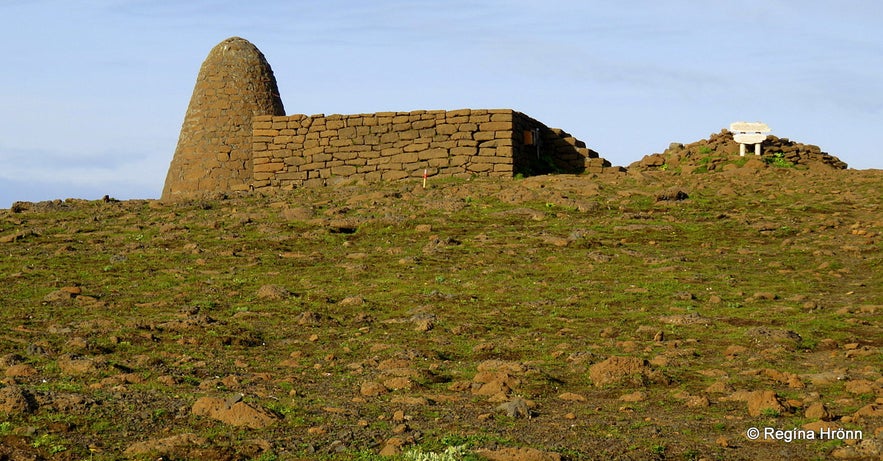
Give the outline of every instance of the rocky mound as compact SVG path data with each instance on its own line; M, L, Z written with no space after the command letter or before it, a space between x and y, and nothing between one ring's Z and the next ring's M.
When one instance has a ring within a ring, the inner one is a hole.
M759 159L750 151L743 157L739 157L739 143L734 141L732 132L725 129L704 139L690 144L672 143L664 152L647 155L640 160L629 165L629 169L644 170L662 170L687 173L701 173L747 167L753 168L774 167L794 167L808 169L847 169L847 164L836 157L822 151L818 146L799 143L788 139L770 135L762 142L762 154Z

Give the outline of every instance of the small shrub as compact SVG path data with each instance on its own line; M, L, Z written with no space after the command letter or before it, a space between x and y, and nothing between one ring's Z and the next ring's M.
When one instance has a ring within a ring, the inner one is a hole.
M462 445L458 446L449 446L442 453L424 452L418 449L413 449L403 454L403 459L410 461L459 461L464 460L469 453L466 445Z
M795 166L794 164L786 159L783 152L776 152L770 157L764 159L765 163L770 164L776 167L783 168L791 168Z

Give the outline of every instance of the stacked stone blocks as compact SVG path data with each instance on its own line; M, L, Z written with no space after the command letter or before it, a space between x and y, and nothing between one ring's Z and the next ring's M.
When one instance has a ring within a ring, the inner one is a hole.
M553 142L541 143L545 155L550 155L568 172L584 171L589 152L579 140L561 138L558 133L524 114L508 109L463 109L454 111L432 110L346 115L327 115L255 116L252 127L253 189L324 185L353 180L394 180L427 176L459 177L486 176L512 177L523 164L517 158L528 156L527 152L535 152L535 146L526 146L523 131L537 129L546 137L560 140L561 146Z
M273 72L264 56L253 44L239 37L231 37L214 46L201 66L163 189L162 198L167 199L192 196L214 191L247 190L252 177L251 139L254 114L284 115L284 109Z

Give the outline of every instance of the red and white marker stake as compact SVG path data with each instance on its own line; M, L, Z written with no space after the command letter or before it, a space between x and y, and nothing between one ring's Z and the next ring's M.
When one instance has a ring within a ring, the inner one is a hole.
M425 190L426 186L427 178L428 174L428 170L426 169L424 169L423 180L423 187Z

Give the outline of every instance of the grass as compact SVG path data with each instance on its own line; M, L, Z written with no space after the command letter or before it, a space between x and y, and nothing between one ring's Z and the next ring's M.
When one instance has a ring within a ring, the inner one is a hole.
M773 166L780 168L791 168L795 167L794 163L787 160L783 152L775 152L769 157L764 157L764 162Z
M78 202L0 216L0 236L21 228L38 230L22 240L0 246L0 272L4 275L2 355L20 353L40 374L17 382L41 403L36 413L19 415L0 425L0 434L35 426L30 445L43 456L62 446L71 456L88 457L87 441L99 437L108 460L137 441L191 431L236 454L254 437L272 441L273 449L252 456L284 460L283 453L318 459L373 459L391 436L413 437L402 453L441 456L452 447L490 448L530 446L585 460L632 451L636 457L691 459L716 456L715 436L736 437L744 428L724 422L728 414L745 412L744 403L718 403L690 410L670 395L674 388L696 395L720 379L739 390L772 389L799 400L804 393L745 370L771 369L802 374L820 373L847 359L816 348L827 339L879 346L879 313L837 313L843 307L882 304L879 243L866 243L881 231L863 208L880 206L875 182L848 179L860 203L846 206L824 191L825 180L845 189L842 179L813 178L812 194L798 176L736 178L732 196L718 193L723 178L709 173L689 184L690 199L673 204L655 201L662 185L625 176L603 184L591 198L604 205L582 213L570 201L584 193L541 177L508 181L450 181L423 191L402 184L347 190L301 190L266 198L253 196L166 206L148 202ZM531 421L495 414L496 403L468 391L480 364L489 358L517 362L528 367L515 392L539 404ZM189 407L199 396L227 396L235 392L283 417L277 425L258 430L234 429L222 423L189 415ZM611 355L631 355L653 361L670 384L636 380L595 388L588 367ZM414 387L367 398L359 393L361 382L390 379L379 363L403 359ZM868 402L869 396L850 396L840 384L815 389L842 415ZM104 360L97 374L70 375L57 362L62 353ZM45 431L61 402L68 402L65 421L75 428L61 437ZM82 288L83 296L63 302L42 302L47 293L73 284ZM277 300L260 299L257 289L266 284L280 285L295 295ZM849 368L880 367L880 353L850 358ZM287 220L280 210L297 206L312 208L313 219ZM740 457L772 457L764 445L739 447ZM618 397L639 389L647 399L626 405ZM744 345L748 351L734 360L723 353L730 345ZM397 404L396 397L426 397L428 405ZM25 345L37 342L48 352L44 355L22 354ZM584 395L589 403L560 401L563 391ZM419 331L413 318L430 315L433 328ZM127 372L142 377L139 383L111 381ZM352 232L340 233L331 220L352 222ZM303 313L315 313L315 323L298 323ZM309 427L326 427L326 435L307 435ZM822 445L808 444L797 449L816 454ZM346 446L344 452L328 451L336 439ZM796 415L774 415L786 427ZM805 315L808 301L824 307ZM664 331L665 342L653 342L655 331ZM759 299L754 293L774 293L775 299ZM399 409L408 419L392 421ZM362 304L342 303L355 295ZM850 232L859 224L866 234ZM798 332L800 341L783 334Z

